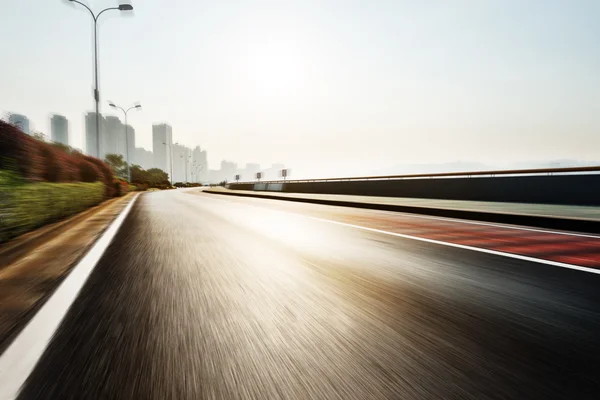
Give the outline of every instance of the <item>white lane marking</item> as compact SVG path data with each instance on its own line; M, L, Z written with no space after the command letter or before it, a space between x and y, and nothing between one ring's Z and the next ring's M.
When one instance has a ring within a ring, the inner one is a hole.
M439 217L429 216L407 213L401 213L401 214L417 218L463 223L463 224L480 225L494 227L517 230L545 233L547 233L567 236L586 237L600 239L600 236L596 235L578 233L563 231L556 231L548 229L543 229L524 227L515 225L490 223L478 221L463 220L455 218L445 217Z
M549 265L558 267L571 269L596 274L600 274L600 269L597 269L565 263L548 260L511 253L504 252L447 242L404 234L367 227L359 225L350 224L331 220L287 211L275 210L270 209L250 204L236 203L252 207L256 207L267 211L292 214L319 221L353 228L388 235L440 245L468 250L521 260ZM213 199L216 200L226 202L231 204L231 201L220 199Z
M51 339L94 268L112 241L139 195L137 194L103 234L90 250L73 269L48 300L0 357L0 400L11 400L16 398L23 384L32 371L44 352Z
M361 210L367 210L377 212L396 214L400 214L404 216L417 218L461 223L464 224L479 225L509 229L545 233L550 233L560 235L582 237L586 237L600 239L600 235L587 234L563 231L556 231L548 229L532 228L515 225L493 223L478 221L474 221L448 217L442 217L430 216L405 212L398 212L365 208ZM285 198L283 200L296 203L320 205L322 206L351 208L362 209L357 207L349 207L323 204L306 202L299 202ZM280 201L281 199L268 198L268 199L250 196L236 196L239 198L251 198L259 200L271 200ZM546 217L543 215L535 214L531 216ZM207 192L207 194L222 194L220 193L212 192ZM486 212L484 211L473 210L477 212ZM453 209L443 209L446 210L455 210Z
M482 248L442 241L415 236L382 230L330 220L309 216L305 216L308 218L343 226L399 237L441 245L445 246L458 248L485 253L511 258L544 264L587 272L595 274L600 274L600 269L597 269L543 259L516 254L498 251Z

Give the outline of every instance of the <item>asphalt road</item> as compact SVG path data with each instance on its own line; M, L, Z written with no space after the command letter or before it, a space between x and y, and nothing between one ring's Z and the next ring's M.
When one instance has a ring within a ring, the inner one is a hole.
M367 221L375 215L395 218L389 213L302 204L296 204L292 213L276 201L241 199L179 191L148 193L140 197L111 245L95 269L18 398L23 399L462 399L600 399L600 275L357 229L308 217L346 216L354 221Z

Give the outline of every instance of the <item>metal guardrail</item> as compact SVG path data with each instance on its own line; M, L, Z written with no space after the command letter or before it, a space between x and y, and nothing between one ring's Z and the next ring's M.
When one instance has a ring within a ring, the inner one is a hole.
M257 183L295 183L318 182L360 181L383 180L399 180L406 179L429 178L478 177L484 176L495 177L495 176L522 175L546 175L563 174L586 173L600 173L600 166L591 166L587 167L550 168L538 169L503 170L485 171L457 172L426 174L413 174L399 175L377 176L349 177L339 178L328 178L293 180L281 180L261 181ZM254 184L258 182L254 181L246 181L244 182L231 182L232 185L239 184Z

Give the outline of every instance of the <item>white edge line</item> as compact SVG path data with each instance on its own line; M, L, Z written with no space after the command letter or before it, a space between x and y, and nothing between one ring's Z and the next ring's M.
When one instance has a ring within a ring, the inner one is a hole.
M89 251L72 270L47 301L0 357L0 400L11 400L17 397L23 385L41 357L54 334L94 268L112 241L139 195L137 194L111 224Z
M509 229L545 233L550 233L559 235L581 237L586 237L600 239L600 236L591 234L587 234L563 231L557 231L549 229L540 229L508 224L494 223L490 223L479 221L465 220L457 218L445 217L439 217L415 214L404 212L396 212L405 215L413 216L417 218L455 222L466 224L488 226ZM531 216L537 217L539 215L533 214ZM384 210L372 210L375 211L386 211ZM484 211L476 211L479 212L486 212Z
M420 237L372 228L316 217L306 215L288 211L266 209L270 211L296 215L315 220L362 230L414 240L440 245L468 250L532 262L581 271L596 274L600 274L600 269L597 269L543 259L516 254L475 247ZM265 211L265 208L251 204L237 203L248 206L261 208ZM220 201L231 203L230 201L216 198L210 196L209 198ZM556 233L551 231L541 231L548 233ZM449 219L453 221L462 222L462 220L455 220ZM500 227L505 227L501 225L494 225ZM519 229L517 226L512 229Z
M600 269L591 268L565 263L548 260L532 257L516 254L481 248L453 243L404 234L382 230L330 220L309 216L305 216L308 218L343 226L394 236L446 246L495 255L532 262L550 265L565 268L597 274L600 274Z

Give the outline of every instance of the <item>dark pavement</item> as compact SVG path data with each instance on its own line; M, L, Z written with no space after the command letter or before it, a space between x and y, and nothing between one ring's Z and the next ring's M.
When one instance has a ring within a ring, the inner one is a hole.
M20 399L543 399L600 399L600 275L402 238L324 222L290 212L276 201L228 198L182 191L167 191L142 195L80 294L21 393ZM358 225L379 216L387 231L398 226L393 213L302 204L294 204L294 213L341 219Z

